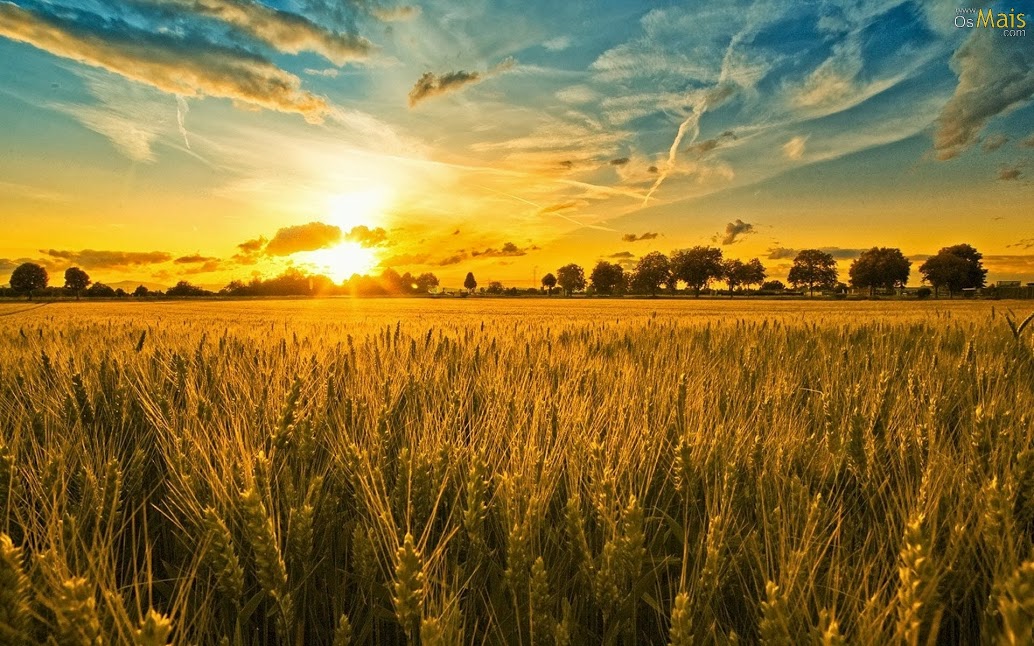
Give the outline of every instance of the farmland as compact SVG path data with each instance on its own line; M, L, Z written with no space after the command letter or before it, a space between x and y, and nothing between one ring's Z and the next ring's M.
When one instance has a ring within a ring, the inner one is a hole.
M272 644L418 643L623 644L648 643L1029 643L1034 615L1034 329L1014 337L1003 305L984 302L889 302L535 299L522 302L472 298L444 300L320 300L217 302L0 304L0 639L3 643Z

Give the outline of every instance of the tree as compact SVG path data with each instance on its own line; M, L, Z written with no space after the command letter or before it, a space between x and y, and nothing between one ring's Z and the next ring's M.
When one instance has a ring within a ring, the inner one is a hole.
M439 286L439 278L432 273L427 272L420 275L415 279L415 283L419 292L427 293Z
M577 264L571 263L558 269L557 274L557 282L569 297L573 292L585 289L586 283L583 268Z
M557 284L557 279L555 275L551 273L547 273L546 275L542 277L541 282L542 286L547 289L547 295L551 295L553 289Z
M982 266L982 254L968 243L941 248L937 254L929 258L920 266L919 271L923 276L925 281L930 283L934 288L934 294L938 296L940 287L947 287L950 298L953 293L969 288L980 288L985 286L987 270Z
M753 258L745 264L743 276L743 284L749 288L752 285L761 285L767 276L766 269L758 258Z
M85 271L78 267L69 267L64 273L64 277L65 281L64 288L69 291L73 292L78 300L81 292L89 286L92 282L89 276Z
M504 285L499 281L491 281L488 286L486 293L495 295L499 295L504 293Z
M473 293L477 286L477 282L472 272L468 272L465 278L464 282L464 286L468 291L469 293Z
M48 286L49 278L47 271L40 265L28 262L20 265L12 272L9 282L12 289L17 293L27 293L29 300L32 300L33 292L44 289Z
M730 298L734 291L737 287L745 282L746 265L738 259L730 259L723 262L723 275L728 285Z
M173 287L168 289L166 293L170 296L180 296L185 297L204 296L209 295L209 292L200 287L194 285L185 280L181 280Z
M672 255L671 268L673 279L685 282L689 288L693 289L695 297L699 297L700 291L712 281L722 277L724 273L723 255L721 248L697 246L690 249L674 251Z
M141 284L136 288L132 294L133 296L138 298L145 297L149 295L150 291L147 287ZM240 283L240 281L234 281L226 288L229 289L235 283ZM242 287L244 285L241 283Z
M907 283L910 272L911 263L898 248L875 247L862 253L852 264L849 271L852 286L859 288L868 288L871 295L878 288L892 289L903 286Z
M601 294L611 294L623 285L624 271L620 265L603 260L601 260L595 266L590 275L590 282L595 291Z
M667 284L672 281L671 266L668 259L664 254L655 251L647 254L638 261L631 282L635 289L648 293L652 296L656 295L662 284Z
M794 260L788 276L788 281L796 288L807 287L812 296L816 287L832 288L836 283L838 276L837 263L831 254L817 249L806 249L799 252Z
M95 282L86 292L87 296L92 298L96 297L107 298L112 298L116 296L115 290L106 284L99 282Z
M763 291L782 291L785 289L785 285L781 281L777 280L771 280L765 282L761 284L760 289Z

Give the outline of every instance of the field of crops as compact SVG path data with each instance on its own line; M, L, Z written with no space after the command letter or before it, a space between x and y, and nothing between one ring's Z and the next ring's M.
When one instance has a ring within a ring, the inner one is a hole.
M1030 643L1034 601L1034 328L1016 338L1005 320L1006 302L598 301L554 299L515 301L486 299L0 304L0 644L77 644L651 644Z

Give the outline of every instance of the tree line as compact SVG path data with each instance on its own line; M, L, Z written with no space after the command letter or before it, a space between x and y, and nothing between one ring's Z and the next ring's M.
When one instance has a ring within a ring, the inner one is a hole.
M579 292L602 296L635 294L655 296L662 292L688 292L698 297L716 282L725 282L729 297L757 286L760 292L776 293L787 287L779 280L767 280L767 270L760 260L725 259L720 247L698 246L672 251L669 256L657 251L646 254L628 271L620 264L601 259L586 277L584 269L573 262L541 277L542 291L551 296L558 287L566 296ZM324 275L307 274L292 267L278 277L248 281L234 280L216 293L182 280L167 290L153 292L141 284L130 294L135 297L266 296L314 296L327 295L394 296L426 294L439 287L439 279L431 272L415 275L387 269L379 276L355 275L339 285ZM951 296L963 290L985 287L987 270L982 265L982 254L967 243L942 248L918 267L924 283L931 285L936 296L944 289ZM64 273L64 287L49 287L49 276L44 266L29 262L19 265L10 276L10 292L17 296L66 295L113 298L131 296L126 291L93 281L84 269L70 266ZM906 286L913 264L898 248L874 247L861 253L851 264L847 272L850 286L873 295L880 291L892 291ZM813 294L817 290L846 293L849 284L841 283L837 261L829 252L818 249L803 249L796 254L786 278L791 287ZM514 295L538 289L522 290L494 281L480 290L485 293ZM471 294L479 287L473 272L467 273L463 286ZM919 296L929 295L929 287L920 288Z

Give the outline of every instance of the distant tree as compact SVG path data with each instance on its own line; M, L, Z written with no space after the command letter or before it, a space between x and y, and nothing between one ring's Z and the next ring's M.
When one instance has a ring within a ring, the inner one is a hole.
M586 282L583 268L577 264L571 263L558 269L557 274L557 282L568 296L572 295L574 291L579 291L585 288Z
M185 280L181 280L173 287L167 290L167 295L181 297L189 297L204 296L209 294L207 291L200 287L194 285Z
M686 283L688 287L694 291L694 295L698 297L701 290L709 285L711 281L723 277L725 268L721 249L715 247L697 246L690 249L677 250L672 253L671 266L671 272L674 280L680 280Z
M956 292L969 288L980 288L985 286L987 270L982 266L982 254L969 244L961 244L943 248L935 255L929 258L918 268L925 281L930 283L934 288L934 295L938 296L940 287L948 288L949 298Z
M793 264L788 275L788 280L795 288L806 287L813 296L815 287L826 288L832 288L836 283L838 275L836 261L831 254L817 249L806 249L800 251L794 259Z
M439 278L432 273L428 272L417 276L415 280L418 292L427 293L439 286Z
M911 263L898 248L875 247L862 253L852 264L849 271L852 286L859 288L868 288L872 295L877 288L891 289L904 286L907 282L910 272Z
M115 296L119 298L124 298L128 295L126 291L122 288L120 287L115 290Z
M624 270L620 265L603 260L601 260L595 266L590 275L590 283L597 293L604 294L611 294L622 286L624 277Z
M632 279L632 285L636 290L648 293L652 296L656 295L662 284L668 284L672 281L671 266L667 256L657 251L646 254L638 261Z
M87 288L92 282L89 276L85 271L78 267L69 267L64 273L64 277L65 281L64 288L69 291L75 294L77 301L79 299L81 292Z
M541 282L542 286L547 289L547 295L551 295L553 289L557 284L557 278L553 273L548 273L542 277Z
M745 264L742 279L743 284L749 288L751 285L761 285L764 281L767 275L766 269L758 258L753 258Z
M760 289L763 291L781 291L785 290L785 285L781 281L777 280L770 280L761 284Z
M740 259L728 259L723 262L723 269L722 274L728 286L730 298L732 297L735 289L745 282L746 265Z
M477 286L477 282L472 272L468 272L465 278L463 285L467 289L469 293L473 293Z
M486 290L487 293L495 295L503 294L505 288L501 281L491 281L488 286Z
M91 298L112 298L116 296L116 291L111 287L101 282L97 282L92 284L86 292L86 295Z
M33 294L36 291L45 289L48 285L49 277L45 268L38 264L26 262L20 265L13 271L9 280L10 285L13 291L20 294L27 294L30 301L32 300Z
M233 280L220 290L220 294L228 296L241 296L246 294L248 290L248 286L242 281L238 279Z
M141 284L135 289L132 295L138 298L146 297L150 294L150 290L145 286ZM235 281L239 283L241 281Z

